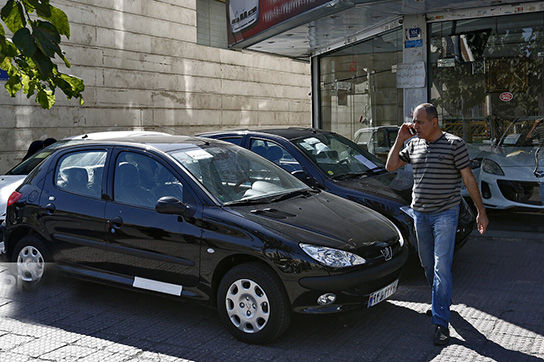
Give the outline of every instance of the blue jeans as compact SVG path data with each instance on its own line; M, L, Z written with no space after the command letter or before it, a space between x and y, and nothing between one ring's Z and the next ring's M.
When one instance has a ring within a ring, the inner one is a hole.
M451 269L453 260L456 233L458 222L459 204L446 210L433 213L429 213L419 212L414 210L415 218L415 225L418 244L418 252L421 263L424 269L427 280L432 289L432 320L433 324L440 325L448 327L450 319L450 309L452 290L452 273Z

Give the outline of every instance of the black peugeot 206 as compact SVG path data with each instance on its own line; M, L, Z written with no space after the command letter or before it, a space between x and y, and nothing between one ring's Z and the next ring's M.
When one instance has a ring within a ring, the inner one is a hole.
M265 343L281 335L289 325L292 311L303 313L329 313L374 306L393 294L397 287L399 274L408 254L401 234L395 225L375 211L327 192L313 189L271 162L245 149L229 143L205 138L155 135L135 138L122 138L61 147L36 167L9 198L4 239L7 253L24 288L34 288L47 276L52 265L77 277L180 297L184 297L215 305L226 326L235 337L249 343Z
M334 132L308 128L291 127L272 129L220 131L203 133L201 136L228 141L251 150L277 164L314 188L318 188L356 202L380 212L394 222L403 234L412 252L417 252L417 244L414 226L414 213L410 206L413 181L411 170L402 170L390 173L386 171L382 160L348 139ZM475 217L466 202L462 199L456 236L456 251L465 244L475 224Z

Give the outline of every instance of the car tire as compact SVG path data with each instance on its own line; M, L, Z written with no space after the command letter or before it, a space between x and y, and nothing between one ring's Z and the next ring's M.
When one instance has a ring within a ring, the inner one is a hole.
M288 328L291 318L291 311L290 304L283 286L278 277L268 268L258 263L245 263L237 266L228 271L219 284L217 295L217 308L221 319L232 335L243 342L251 344L262 344L270 342L277 338Z
M46 248L41 240L34 236L25 236L17 243L12 254L12 258L18 283L26 290L33 290L39 286L45 280L49 270L47 263L51 261Z

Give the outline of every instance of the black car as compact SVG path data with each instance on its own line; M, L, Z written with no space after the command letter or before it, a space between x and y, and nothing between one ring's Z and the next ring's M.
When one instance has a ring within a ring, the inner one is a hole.
M138 138L88 142L59 148L34 169L8 200L5 241L7 253L16 266L18 278L25 288L33 288L44 279L52 261L61 270L83 278L192 299L217 306L221 318L234 336L248 343L263 343L278 337L289 325L292 311L304 313L328 313L373 306L396 292L399 272L408 255L401 233L389 220L373 210L326 192L312 189L279 167L254 153L230 143L203 138L158 135Z
M253 151L277 164L309 185L359 203L380 212L394 222L403 234L413 252L417 251L417 244L413 222L414 213L410 206L413 181L411 169L388 173L380 159L355 143L336 133L310 128L281 128L279 129L241 130L209 132L199 135L206 137L228 141ZM456 238L456 250L464 245L475 224L475 217L466 202L462 199Z

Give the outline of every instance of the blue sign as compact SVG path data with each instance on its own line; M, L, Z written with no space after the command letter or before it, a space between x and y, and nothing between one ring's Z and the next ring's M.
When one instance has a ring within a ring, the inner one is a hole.
M421 36L421 30L418 26L418 28L410 28L408 31L409 40L410 39L419 39Z
M409 40L405 41L405 48L409 48L422 47L422 39L417 39L419 40Z
M9 79L9 75L8 75L7 71L6 71L2 69L0 69L0 81L5 81Z

